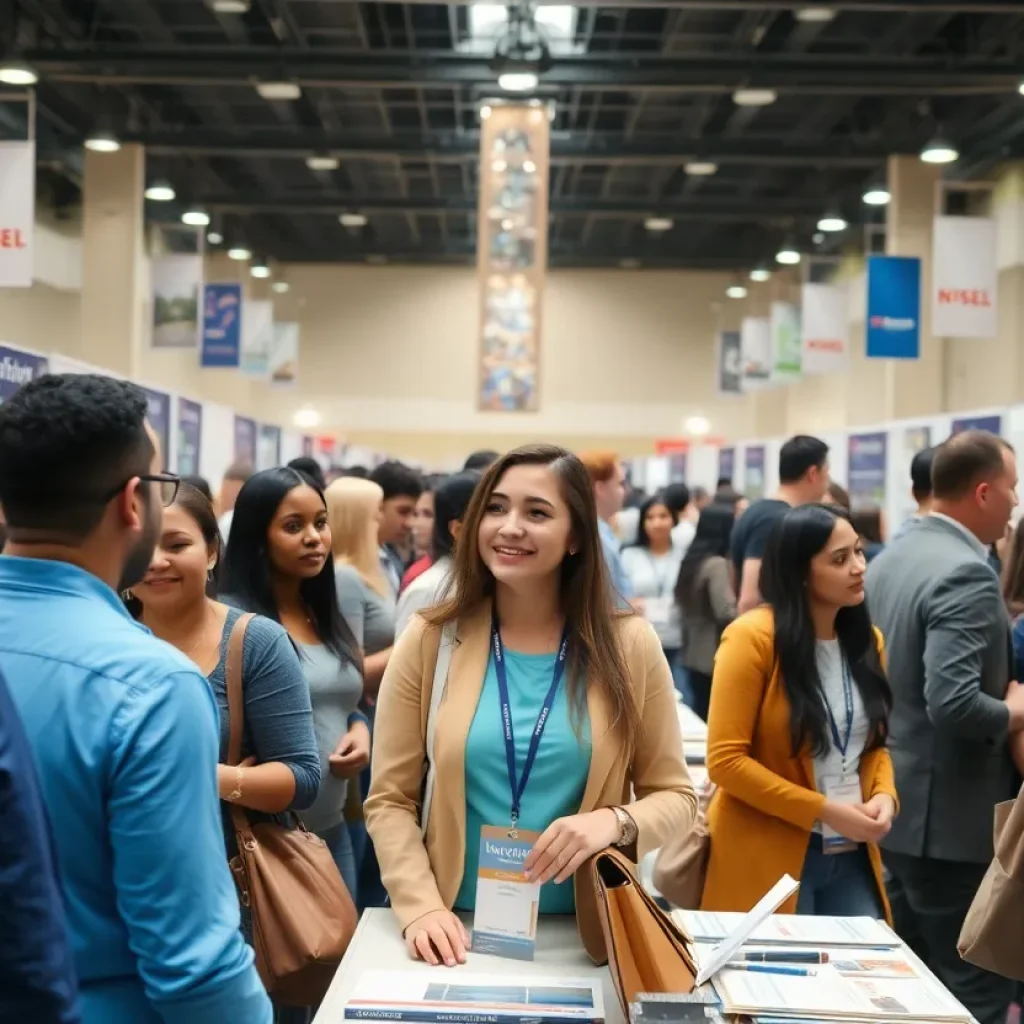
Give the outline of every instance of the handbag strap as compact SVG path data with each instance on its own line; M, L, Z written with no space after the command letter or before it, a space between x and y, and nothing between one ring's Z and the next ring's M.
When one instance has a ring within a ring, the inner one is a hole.
M242 743L244 728L243 669L244 640L248 625L255 616L251 613L242 613L235 621L229 637L225 673L229 724L228 765L238 765L242 759Z
M457 623L453 621L445 624L441 633L432 681L431 696L426 728L425 747L427 770L420 815L421 835L426 836L432 801L435 777L434 752L434 741L436 730L436 720L439 708L446 691L450 665L457 629Z

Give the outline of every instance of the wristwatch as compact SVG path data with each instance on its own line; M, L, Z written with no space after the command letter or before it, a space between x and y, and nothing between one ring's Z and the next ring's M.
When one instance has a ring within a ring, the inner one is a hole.
M614 845L618 848L623 848L631 846L636 842L638 835L638 828L632 816L622 807L616 806L611 808L618 822L620 829L620 836Z

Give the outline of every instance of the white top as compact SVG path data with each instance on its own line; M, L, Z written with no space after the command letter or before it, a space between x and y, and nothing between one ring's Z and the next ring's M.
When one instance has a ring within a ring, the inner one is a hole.
M446 588L451 567L451 558L443 557L433 564L413 581L400 596L398 600L395 621L395 639L397 639L409 624L415 614L438 603Z
M655 555L647 548L636 546L623 549L621 553L622 567L631 584L634 596L645 600L646 616L654 628L663 647L669 650L678 650L682 644L681 616L674 594L683 553L673 545L665 554Z
M233 510L229 510L222 515L218 521L218 525L222 540L226 544L228 541L233 519Z
M681 556L685 554L694 539L696 528L694 523L685 519L681 519L672 530L671 537L673 546L679 549Z
M814 757L815 784L818 792L824 792L824 783L827 778L835 779L857 777L859 773L860 759L868 739L869 723L864 705L851 673L848 680L852 697L853 720L845 758L835 745L829 727L830 747L825 757ZM847 727L846 698L844 694L843 658L838 639L816 641L816 654L823 695L832 714L840 739L845 739ZM815 828L820 832L820 824Z

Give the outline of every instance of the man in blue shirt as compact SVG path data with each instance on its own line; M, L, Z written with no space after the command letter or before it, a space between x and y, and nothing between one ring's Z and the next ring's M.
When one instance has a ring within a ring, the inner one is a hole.
M0 501L7 524L8 543L0 562L0 664L32 749L55 839L84 1024L270 1024L272 1009L239 930L238 898L227 866L217 790L218 717L210 686L191 661L131 620L116 592L142 579L161 525L162 505L173 500L178 480L160 472L159 443L146 422L146 397L134 384L86 374L38 377L0 407Z

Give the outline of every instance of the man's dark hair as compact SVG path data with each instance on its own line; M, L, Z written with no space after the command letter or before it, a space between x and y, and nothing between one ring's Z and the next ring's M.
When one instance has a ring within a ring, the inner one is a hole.
M473 452L467 457L462 471L475 471L482 472L487 469L500 458L500 453L494 450L489 450L486 449Z
M145 428L148 401L140 388L128 382L100 375L65 374L40 376L23 387L0 407L0 502L11 535L21 529L61 535L63 540L80 541L93 531L103 517L106 505L132 478L149 473L155 448Z
M932 467L936 451L936 447L928 447L916 453L911 461L910 472L912 484L912 495L919 503L931 497L932 493Z
M254 475L254 469L252 465L244 461L235 461L227 467L222 480L244 483Z
M667 508L678 517L691 502L691 491L685 483L678 482L667 485L661 493L661 498Z
M931 470L932 496L940 500L957 500L964 497L978 483L999 476L1005 470L1004 453L1013 448L1002 438L983 430L967 430L952 436L935 449Z
M418 499L423 489L423 483L419 474L401 462L395 461L386 461L377 466L369 475L369 479L379 485L383 489L385 501L402 496Z
M794 484L801 480L811 468L824 468L827 461L829 447L825 442L815 437L804 435L796 435L785 442L781 448L779 458L779 484Z
M322 468L315 458L308 456L300 456L289 461L287 465L315 482L320 491L326 490L326 480Z
M732 477L720 476L716 482L716 493L725 490L731 490L733 486Z
M333 475L334 479L345 477L364 479L369 479L370 475L370 471L365 466L359 465L346 467Z

